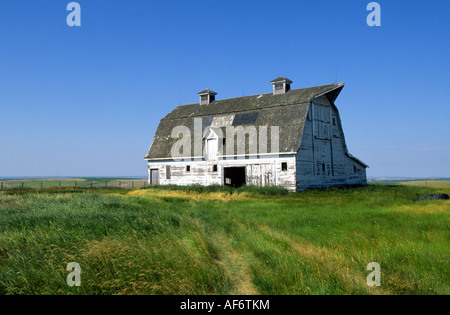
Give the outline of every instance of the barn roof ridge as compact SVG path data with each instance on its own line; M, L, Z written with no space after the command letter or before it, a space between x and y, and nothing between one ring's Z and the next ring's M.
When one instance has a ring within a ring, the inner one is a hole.
M208 116L212 115L230 113L234 113L248 111L259 108L248 109L243 106L243 109L238 109L234 106L228 106L230 107L234 107L227 110L219 106L225 103L229 103L235 101L248 101L257 100L264 97L268 101L273 101L270 103L273 103L260 108L266 108L309 103L311 99L321 96L343 87L346 83L342 82L343 83L337 83L325 85L315 86L297 89L293 89L284 94L277 95L273 95L273 93L262 93L251 95L216 100L208 105L201 105L198 103L180 105L176 107L161 120L178 119L192 117ZM193 111L180 116L177 112L182 110L183 112L189 108L197 110L194 115ZM300 101L295 96L301 97L314 90L317 90L317 93L312 92L310 96ZM340 92L339 90L336 96L331 100L334 102Z

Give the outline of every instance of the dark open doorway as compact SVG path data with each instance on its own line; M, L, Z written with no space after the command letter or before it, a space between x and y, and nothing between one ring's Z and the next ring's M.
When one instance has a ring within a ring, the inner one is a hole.
M246 184L246 176L245 167L227 167L229 168L224 168L224 183L226 186L239 187L240 187Z

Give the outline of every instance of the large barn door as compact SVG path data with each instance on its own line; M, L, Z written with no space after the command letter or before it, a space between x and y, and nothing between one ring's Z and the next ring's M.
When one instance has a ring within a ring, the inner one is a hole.
M251 164L253 165L249 165L249 173L248 184L252 185L261 186L261 187L266 186L275 185L274 178L273 165L271 164Z
M224 185L229 186L236 187L240 187L244 185L246 185L246 167L225 167L224 170Z
M273 166L270 164L262 164L261 167L261 176L262 181L261 186L269 186L274 185Z

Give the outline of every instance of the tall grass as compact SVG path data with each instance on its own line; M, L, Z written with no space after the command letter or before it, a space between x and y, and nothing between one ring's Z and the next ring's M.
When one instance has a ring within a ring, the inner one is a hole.
M449 192L445 189L374 185L360 188L334 188L296 193L289 193L280 189L247 187L238 189L222 187L155 187L133 191L116 189L92 190L84 189L0 191L0 294L449 294L449 224L450 202L445 200L416 201L419 195L431 192ZM370 287L366 285L367 263L379 262L382 269L382 287ZM68 262L78 262L82 269L82 287L69 287L66 283Z
M156 185L145 188L141 188L153 191L180 191L190 193L196 193L200 194L209 193L225 193L229 194L238 193L251 193L261 195L288 195L288 190L283 187L275 186L267 186L263 187L255 186L242 186L238 188L234 188L230 186L214 185L207 186L199 185L180 186L178 185Z

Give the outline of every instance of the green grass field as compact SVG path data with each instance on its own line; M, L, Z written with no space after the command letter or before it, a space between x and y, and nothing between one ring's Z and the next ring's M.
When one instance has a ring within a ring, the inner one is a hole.
M155 187L144 189L11 189L0 192L0 294L278 294L450 294L450 256L449 239L450 200L416 201L419 195L432 192L450 193L450 188L432 188L386 185L369 185L368 187L313 190L297 193L288 193L281 189L246 187L235 190L218 187ZM80 287L68 287L66 265L71 262L78 262L82 269ZM370 287L365 283L369 272L365 269L370 262L378 262L381 267L381 287Z

